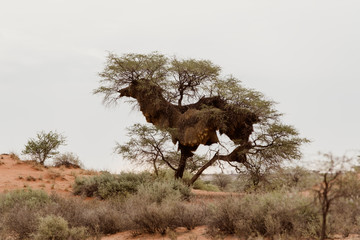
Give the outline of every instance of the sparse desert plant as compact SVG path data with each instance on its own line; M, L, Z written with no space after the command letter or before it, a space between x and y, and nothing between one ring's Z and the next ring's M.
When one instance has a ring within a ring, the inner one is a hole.
M63 176L60 172L52 170L49 170L47 173L47 177L52 180L54 180L58 178L63 178Z
M28 181L36 181L36 178L32 176L27 176L26 179Z
M140 232L157 233L165 234L167 229L174 229L179 226L176 216L176 209L173 201L168 201L160 203L152 202L151 200L142 198L141 196L135 196L126 202L127 214L130 220L133 224L133 229Z
M32 207L25 205L21 203L18 203L11 208L6 211L2 216L4 220L3 224L7 231L16 235L18 239L27 239L36 231L38 222L38 211L42 211L40 208Z
M17 154L14 152L10 152L9 157L14 160L20 161L20 159L18 155L19 154Z
M192 195L191 193L191 189L186 185L179 180L173 179L169 181L157 180L153 182L145 184L140 185L138 190L137 195L144 199L149 199L149 201L159 203L169 200L178 201L185 200L189 200Z
M120 231L129 229L127 220L125 219L122 207L122 203L109 201L87 201L85 202L80 199L74 198L67 199L56 195L52 195L51 198L54 204L46 211L50 214L60 216L67 220L70 227L80 227L82 226L87 228L89 233L96 235L100 233L107 234L112 234Z
M215 174L214 176L213 183L217 185L221 190L225 190L228 185L232 182L232 179L230 175L221 173L222 174Z
M12 208L17 204L25 205L29 207L38 207L36 206L42 207L49 203L50 199L49 197L44 191L38 190L26 189L28 190L17 190L9 192L5 194L1 194L0 197L0 211L5 211Z
M229 199L218 203L214 206L208 222L210 230L216 233L236 234L242 237L256 236L271 237L280 235L284 236L307 237L316 237L320 229L320 221L317 209L313 204L312 198L305 198L298 195L291 195L279 192L273 192L273 193L249 195L241 199Z
M44 171L44 167L45 168L47 167L34 160L31 160L26 162L29 163L34 170L40 171Z
M207 191L211 191L218 192L220 191L219 187L215 185L210 183L211 182L204 182L203 180L199 179L196 181L195 181L192 187L194 188L192 189L195 189Z
M46 205L50 202L50 200L46 193L42 191L37 191L29 189L30 190L18 190L6 193L0 195L0 215L1 213L0 224L2 221L2 226L9 232L14 234L20 239L25 239L35 232L37 227L37 219Z
M67 239L76 240L80 240L87 239L89 236L85 227L78 227L70 228L67 221L63 218L59 216L51 215L47 216L39 219L39 224L38 228L36 232L33 236L35 240L63 240Z
M137 174L133 173L124 173L118 174L102 173L101 175L88 177L77 177L74 184L73 189L73 193L76 195L84 195L90 197L98 197L102 199L105 199L118 196L126 196L129 194L135 193L140 185L151 180L151 175L146 172Z
M30 155L33 159L37 160L40 164L44 165L45 160L54 156L58 154L57 150L61 145L65 145L65 137L60 134L59 133L50 131L48 134L43 131L38 133L37 134L36 138L30 138L25 146L25 148L22 153L25 154Z
M55 167L59 167L63 166L67 168L82 168L83 166L78 156L73 153L69 152L58 155L54 158L54 162L53 163Z
M175 207L176 209L176 216L180 226L185 227L189 230L193 229L197 226L203 225L206 223L207 215L207 206L204 204L188 204L181 202L177 202Z
M0 165L3 165L6 164L2 161L0 161Z

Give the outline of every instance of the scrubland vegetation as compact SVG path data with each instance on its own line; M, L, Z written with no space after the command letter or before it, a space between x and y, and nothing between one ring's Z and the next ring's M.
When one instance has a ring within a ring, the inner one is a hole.
M275 170L266 176L258 185L254 186L250 176L242 175L232 179L227 175L214 176L211 181L205 182L199 179L195 185L199 188L236 191L242 194L224 196L209 202L202 202L193 195L190 188L180 180L174 180L169 173L161 172L157 177L148 172L112 174L108 173L86 177L77 178L73 187L73 193L84 197L65 198L55 194L49 195L39 190L19 190L0 194L0 239L99 239L104 235L130 230L134 236L144 233L159 233L164 234L179 227L184 227L190 230L198 226L206 225L209 238L220 239L230 233L244 239L262 238L283 239L317 239L321 238L322 220L322 203L318 193L321 189L324 174L297 168ZM346 237L351 233L360 233L360 186L356 170L340 174L332 184L328 197L337 195L331 203L327 221L326 235L341 234ZM226 177L226 181L218 180Z
M99 74L101 78L99 86L93 93L102 95L105 104L114 104L122 98L130 98L146 118L148 125L136 124L129 128L129 142L117 145L115 151L131 162L152 168L154 172L110 174L105 172L86 177L77 177L72 188L73 197L67 198L31 189L5 193L0 196L0 239L98 239L103 235L129 230L135 236L144 233L156 233L165 234L181 227L191 230L197 226L206 226L208 238L220 239L228 235L234 235L242 239L324 239L334 234L341 234L345 237L352 233L360 234L360 192L359 175L357 169L341 171L345 168L336 168L334 164L346 159L335 158L330 154L324 155L329 161L330 167L322 171L316 172L301 168L282 168L289 161L302 159L301 146L310 141L301 136L293 126L283 123L279 112L275 109L275 103L260 92L246 87L235 77L223 74L220 67L206 60L172 58L155 52L150 54L125 54L121 56L109 54L104 70ZM22 153L28 155L42 167L47 159L54 158L54 165L58 167L81 168L81 163L76 155L69 153L59 155L58 148L66 143L64 135L52 132L38 132L36 138L29 139ZM211 166L225 166L237 171L236 175L217 174L207 181L201 180L202 173ZM228 192L233 194L220 194L210 201L195 196L191 188L209 191ZM206 155L199 155L196 151L201 144L208 149ZM52 180L61 177L54 172ZM219 135L227 135L226 140Z

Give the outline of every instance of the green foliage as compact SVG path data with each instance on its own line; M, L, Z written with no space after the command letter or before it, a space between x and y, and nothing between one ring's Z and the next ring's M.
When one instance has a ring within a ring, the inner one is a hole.
M50 200L48 196L45 191L40 190L36 190L29 189L25 190L17 190L4 194L0 195L0 211L7 211L7 210L12 208L17 205L20 204L29 208L39 208L45 206Z
M25 146L25 148L22 152L23 154L27 154L34 158L36 160L43 165L46 159L50 158L60 153L56 151L61 145L65 145L65 137L60 134L59 133L50 131L48 134L43 131L39 133L38 132L36 138L30 138Z
M168 60L165 56L155 52L147 55L141 54L126 54L120 57L114 54L108 54L105 70L99 74L102 79L100 87L94 91L95 94L100 93L105 94L104 103L110 104L115 103L118 98L118 90L126 86L134 80L141 79L160 85L164 84L164 82L167 72L165 65Z
M204 182L203 180L199 179L196 181L195 181L193 185L191 186L195 189L207 191L219 192L220 191L219 187L215 185L210 183L211 182Z
M179 180L173 180L175 179L168 180L161 180L156 180L152 182L141 185L138 190L137 195L144 199L149 199L149 201L159 203L169 200L189 200L192 195L190 187L189 187Z
M62 240L66 239L79 240L87 239L89 236L85 227L81 227L69 228L68 223L64 218L57 216L49 215L43 218L40 218L39 222L39 226L37 231L34 235L34 240Z
M40 219L39 227L36 236L35 237L36 240L46 240L50 239L57 240L61 240L68 239L69 237L69 231L68 224L66 220L60 217L50 215Z
M137 174L133 173L123 173L116 175L117 174L103 173L99 176L83 177L77 177L74 184L73 189L73 193L76 195L83 195L89 197L98 197L101 199L105 199L118 196L126 196L135 193L140 185L147 182L151 179L151 175L146 172Z
M48 196L44 191L34 190L29 189L27 190L18 190L6 193L0 195L0 225L3 226L6 231L13 232L21 239L25 239L35 232L37 228L37 219L44 209L50 202L50 198Z
M83 166L83 165L79 159L80 158L73 153L69 152L58 155L58 156L55 157L53 163L55 167L66 166L64 167L71 168L82 168Z
M123 158L142 166L146 165L154 169L155 174L158 176L162 169L170 169L175 171L180 158L180 154L172 143L171 135L169 133L170 129L160 129L152 125L144 124L135 124L127 129L128 133L126 134L130 137L129 141L124 144L117 143L115 150L118 154L121 154ZM195 155L188 159L186 170L193 172L200 168L206 161L206 160L203 156Z
M123 144L117 144L115 151L123 156L124 159L127 159L137 164L142 165L148 165L154 168L155 175L158 175L159 167L165 165L173 169L175 169L173 166L174 163L173 156L177 154L171 142L171 137L167 131L156 128L157 127L141 124L134 124L132 127L128 128L128 135L130 139L127 143Z
M240 81L234 77L221 77L221 68L210 61L205 60L168 58L158 53L145 54L125 54L121 56L109 54L104 71L100 73L100 87L93 92L103 94L105 103L114 103L124 96L134 98L148 121L168 133L155 138L156 133L150 128L145 129L149 135L143 135L144 129L136 125L131 131L134 137L124 145L118 145L117 149L125 158L133 160L145 155L141 163L152 163L156 173L159 161L176 171L175 176L182 177L184 168L175 165L185 166L193 151L201 144L209 145L220 142L216 135L216 130L226 134L236 146L233 152L223 155L227 148L223 142L218 145L226 147L216 154L217 160L230 162L237 169L258 173L272 166L279 166L284 161L301 158L300 146L309 140L300 137L294 126L281 123L281 115L275 108L275 102L268 99L260 92L244 87ZM170 139L169 134L174 144L178 143L183 146L180 150L185 158L170 158L161 144ZM198 170L202 166L208 167L207 162L211 162L213 156L206 160L202 159L194 169ZM170 160L175 159L175 164Z

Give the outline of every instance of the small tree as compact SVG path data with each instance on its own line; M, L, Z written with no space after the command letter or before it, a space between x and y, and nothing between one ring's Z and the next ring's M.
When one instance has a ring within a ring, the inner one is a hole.
M328 154L322 154L328 161L323 172L321 173L322 181L317 189L315 189L320 205L322 224L321 228L320 239L322 240L326 239L327 235L327 221L328 215L335 201L341 198L347 198L353 195L354 189L351 189L355 186L348 186L346 176L344 173L344 164L348 163L354 159L345 156L339 157L335 157L330 153Z
M43 131L39 133L38 132L36 138L30 138L25 146L25 150L22 151L23 154L25 154L29 155L36 160L41 164L44 165L45 160L54 156L58 154L60 152L56 151L61 145L65 145L66 140L65 137L60 134L59 133L50 131L48 134Z
M167 131L159 129L152 125L139 124L135 124L127 129L130 139L124 144L117 143L115 150L115 152L121 154L126 159L140 165L148 165L152 167L156 175L158 175L158 171L160 167L166 167L176 171L177 169L177 162L179 161L180 157L175 147L171 141L171 135ZM186 168L189 172L193 172L203 165L205 159L201 156L195 155L190 158Z

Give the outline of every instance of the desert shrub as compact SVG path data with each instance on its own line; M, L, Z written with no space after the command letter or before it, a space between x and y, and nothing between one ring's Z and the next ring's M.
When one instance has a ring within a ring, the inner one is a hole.
M20 161L20 159L18 155L19 154L14 153L16 152L11 152L9 155L10 158L17 161Z
M222 190L224 191L227 187L228 185L232 183L233 179L232 179L231 175L220 173L222 174L215 174L213 177L213 178L212 182L216 185Z
M14 206L22 205L31 208L40 208L47 204L50 200L49 196L45 192L41 190L36 190L28 189L26 190L17 190L9 192L5 194L0 195L0 211L4 212L10 209L14 208Z
M48 196L44 191L34 190L29 189L27 190L18 190L6 193L0 195L0 206L1 224L5 230L20 239L25 239L35 232L37 227L37 220L44 212L44 208L50 201Z
M196 180L198 181L195 181L192 187L195 189L207 191L211 191L218 192L220 191L219 187L210 183L211 182L206 182L200 179Z
M175 208L172 202L164 202L160 204L154 203L144 199L145 200L131 202L132 204L137 203L133 205L128 206L133 210L128 211L128 215L133 224L133 230L144 232L153 233L159 232L157 233L165 234L167 229L173 229L179 226L177 220L175 213ZM137 205L140 203L142 205Z
M218 233L235 234L246 237L254 235L268 237L272 237L278 235L293 235L299 237L309 237L316 236L320 226L317 209L312 206L312 199L308 199L297 195L292 195L275 192L261 195L252 194L241 199L229 199L213 206L212 212L209 221L209 227L212 232Z
M151 179L151 175L146 172L137 174L133 173L123 173L116 175L117 174L104 173L100 175L88 177L76 178L73 188L73 193L76 195L84 195L88 197L98 197L101 199L105 199L117 196L126 196L133 193L137 192L138 187L143 183L147 182Z
M69 235L71 240L81 240L88 239L89 237L89 233L88 233L86 228L84 227L75 227L70 229L69 230Z
M121 210L121 203L114 203L110 201L98 201L94 200L85 202L80 199L72 199L74 198L67 199L55 195L51 196L53 203L46 211L47 213L62 217L68 221L70 227L86 227L91 234L95 235L99 233L108 234L116 233L125 229L126 224L122 217L123 213Z
M69 229L67 221L61 217L50 215L43 218L40 218L39 223L38 231L35 235L35 239L38 240L46 240L50 239L55 240L59 240L68 239L69 237Z
M57 240L69 239L76 240L80 240L89 238L87 231L85 227L81 227L69 228L68 223L64 218L58 216L50 215L43 218L40 218L39 222L39 226L36 233L34 235L34 240L50 240L48 239Z
M204 209L199 207L199 211L191 212L197 208L191 208L184 204L182 200L188 200L191 196L191 192L189 187L180 181L172 179L171 181L157 180L151 183L141 185L136 194L126 200L124 204L125 213L125 217L130 223L129 228L136 231L152 233L157 233L165 234L166 230L182 226L186 227L190 229L198 225L203 222L205 211Z
M191 193L191 189L181 181L172 179L168 181L159 180L149 183L140 185L138 191L137 195L152 202L160 203L167 200L189 200L192 195Z
M197 226L203 225L206 223L207 213L207 208L205 204L186 204L181 202L177 202L175 208L176 206L176 215L178 223L178 225L182 227L186 227L189 230L193 229Z
M83 166L83 165L79 159L79 157L73 153L69 152L58 155L54 158L53 163L55 167L66 166L64 167L71 168L82 168Z
M67 222L69 229L69 236L73 239L84 239L83 236L90 234L93 236L98 236L102 234L106 234L115 233L126 229L127 224L124 220L123 216L123 212L118 202L114 203L110 201L87 201L85 202L80 199L71 198L67 199L55 195L49 196L45 193L41 191L36 191L30 190L26 191L22 190L0 195L0 231L6 236L12 235L19 239L25 239L37 234L36 232L41 221L49 215L62 218ZM36 237L41 238L41 234Z
M17 237L19 239L27 239L37 230L38 220L39 214L40 216L41 209L37 209L24 205L16 204L10 209L2 216L4 219L3 225L6 231Z
M287 191L292 191L294 190L299 191L308 190L319 182L321 176L317 173L300 167L295 167L293 168L279 168L273 169L265 174L258 183L254 184L254 182L249 174L240 174L236 180L229 184L230 186L228 187L230 191L246 192L250 193L257 192L263 192L263 193L282 190Z
M136 232L159 233L164 234L168 229L172 230L178 227L185 227L188 229L192 229L197 226L204 224L206 213L206 207L199 205L195 205L185 204L181 202L168 199L159 203L153 202L149 199L143 198L139 195L136 195L126 201L124 206L126 210L124 217L129 221L128 228Z

